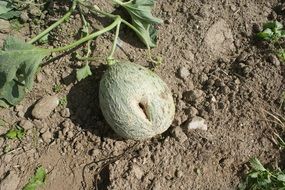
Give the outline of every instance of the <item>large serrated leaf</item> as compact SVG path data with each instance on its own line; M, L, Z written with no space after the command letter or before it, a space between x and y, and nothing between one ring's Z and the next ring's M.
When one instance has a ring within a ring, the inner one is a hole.
M118 0L113 0L114 2L119 4L127 10L127 11L130 15L132 19L132 24L140 33L138 35L145 44L150 47L155 47L156 45L156 29L154 28L154 24L158 24L163 22L162 20L153 16L151 12L154 5L154 0L135 0L131 1L128 3L124 3Z
M0 51L0 101L2 106L6 104L9 105L16 105L23 99L27 92L31 90L33 85L34 77L36 73L43 58L49 54L49 50L38 48L30 44L28 44L14 37L9 37L4 44L3 50Z

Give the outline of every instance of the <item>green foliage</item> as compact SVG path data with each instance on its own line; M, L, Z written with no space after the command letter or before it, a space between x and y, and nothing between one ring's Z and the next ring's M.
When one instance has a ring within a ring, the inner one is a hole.
M40 38L38 42L41 44L45 44L48 43L49 35L50 34L47 34L45 35L41 38Z
M88 1L82 0L74 0L70 9L63 17L59 19L49 27L27 43L13 37L9 37L5 42L2 50L0 50L0 107L7 107L17 105L32 88L35 75L38 70L42 60L52 52L62 52L73 49L86 42L88 43L87 54L86 58L88 59L91 54L90 42L99 36L116 28L116 33L115 38L109 58L112 58L116 48L121 24L127 25L130 29L134 30L147 47L154 47L156 44L156 30L154 27L155 24L162 23L162 20L153 16L151 12L154 4L154 0L134 0L126 2L119 0L110 0L125 8L132 18L132 25L118 15L115 15L102 11L94 6L92 2L86 3ZM85 19L82 12L83 24L82 31L85 36L72 43L65 46L51 49L45 49L30 45L37 41L40 43L45 43L48 38L49 32L64 22L68 20L77 7L80 11L80 6L83 6L91 12L95 12L114 20L114 22L108 26L100 30L89 34L89 27L91 27ZM12 0L2 1L0 0L0 17L6 14L6 19L15 17L16 13L15 9L20 9L19 4L28 4L32 2L28 1ZM84 79L92 74L89 65L87 64L82 68L77 70L76 76L78 81ZM148 53L151 60L152 60L150 50ZM15 25L16 30L19 25Z
M80 81L86 78L87 78L87 77L92 75L91 68L90 70L89 64L85 64L82 68L78 69L77 69L76 73L76 77L78 81Z
M279 169L272 171L269 170L264 167L257 158L254 158L250 160L251 171L247 174L245 181L239 185L239 189L242 190L275 190L273 189L280 190L284 190L285 188L285 173Z
M52 88L53 92L58 93L62 90L63 86L60 84L55 84L55 86L54 84Z
M285 61L285 50L283 49L282 49L278 51L277 55L281 60Z
M5 135L5 137L9 139L14 139L12 140L17 139L21 139L23 138L25 134L24 129L20 127L17 125L16 124L13 128L8 131Z
M158 24L163 22L162 20L153 16L151 12L154 5L154 0L140 0L130 1L126 3L122 2L119 0L113 0L114 2L119 4L120 5L125 8L130 15L132 19L132 24L140 33L138 35L145 44L150 47L155 47L156 45L157 32L155 28L154 29L154 24Z
M14 20L10 20L11 29L15 31L19 32L22 26L22 23L21 25L18 19L12 19Z
M68 96L63 96L59 101L59 106L66 107L68 102L67 97Z
M36 169L36 171L34 175L29 181L29 183L28 183L24 186L22 190L36 190L39 186L43 185L46 179L46 175L47 175L45 170L41 165L40 167Z
M20 11L15 10L13 4L6 1L0 1L0 19L4 19L7 20L17 17L19 17L21 13Z
M32 89L33 85L34 77L38 69L43 58L49 54L49 50L38 48L30 44L28 44L18 39L13 37L9 37L4 44L3 50L0 50L0 106L5 107L9 105L15 105L19 103L24 97L26 93Z
M285 37L285 31L283 26L280 22L276 21L271 21L273 22L269 22L263 25L263 31L258 33L257 35L260 39L265 40L272 41L276 41L280 39L281 38Z

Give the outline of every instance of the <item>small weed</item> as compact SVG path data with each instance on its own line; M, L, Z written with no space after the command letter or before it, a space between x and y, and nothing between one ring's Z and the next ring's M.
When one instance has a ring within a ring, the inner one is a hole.
M18 19L14 19L10 21L11 29L15 31L19 32L22 27L22 23L21 25Z
M68 96L63 96L59 101L59 106L64 107L66 107L68 102L67 97Z
M46 174L47 176L45 169L41 166L37 168L33 177L31 177L31 178L27 184L23 187L23 190L36 190L39 186L43 185L46 179Z
M285 37L285 31L283 26L280 22L276 21L271 21L273 22L269 22L263 25L263 31L258 33L257 35L260 39L264 40L273 41L273 42L277 41L281 38Z
M24 129L17 125L16 124L13 128L8 131L5 135L5 137L9 139L14 139L12 140L17 139L21 139L23 138L25 134Z
M285 61L285 52L282 45L281 40L283 38L285 38L285 29L282 23L281 23L277 21L270 21L272 22L265 23L263 27L263 31L257 33L257 37L262 40L268 41L274 45L274 47L272 51L275 52L279 59Z
M285 187L285 172L280 169L272 170L266 169L257 158L254 158L250 160L251 171L247 174L247 175L244 182L242 183L238 186L239 190L270 190L274 189L279 190L283 190Z
M53 92L58 93L62 91L63 87L61 84L55 84L54 86L53 84L52 90L53 88Z

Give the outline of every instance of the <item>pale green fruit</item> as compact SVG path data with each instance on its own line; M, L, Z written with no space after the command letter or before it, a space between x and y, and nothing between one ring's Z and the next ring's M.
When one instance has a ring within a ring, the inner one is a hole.
M105 118L108 123L117 134L125 138L130 139L141 140L150 138L162 133L169 128L174 118L175 110L175 106L171 92L164 81L156 74L148 69L139 65L128 63L117 63L109 67L101 79L99 93L100 107Z

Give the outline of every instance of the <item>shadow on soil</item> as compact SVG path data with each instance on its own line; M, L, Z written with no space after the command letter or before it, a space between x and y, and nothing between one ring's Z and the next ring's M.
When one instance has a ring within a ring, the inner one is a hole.
M67 106L71 112L71 118L74 123L79 125L83 129L92 133L102 138L110 138L116 140L122 139L117 136L105 121L100 109L99 102L99 86L100 80L105 70L105 66L100 66L96 67L91 65L91 68L93 75L79 82L73 86L67 96L67 100L68 102ZM75 81L75 73L72 73L71 75L64 79L64 83L68 83L71 81Z

